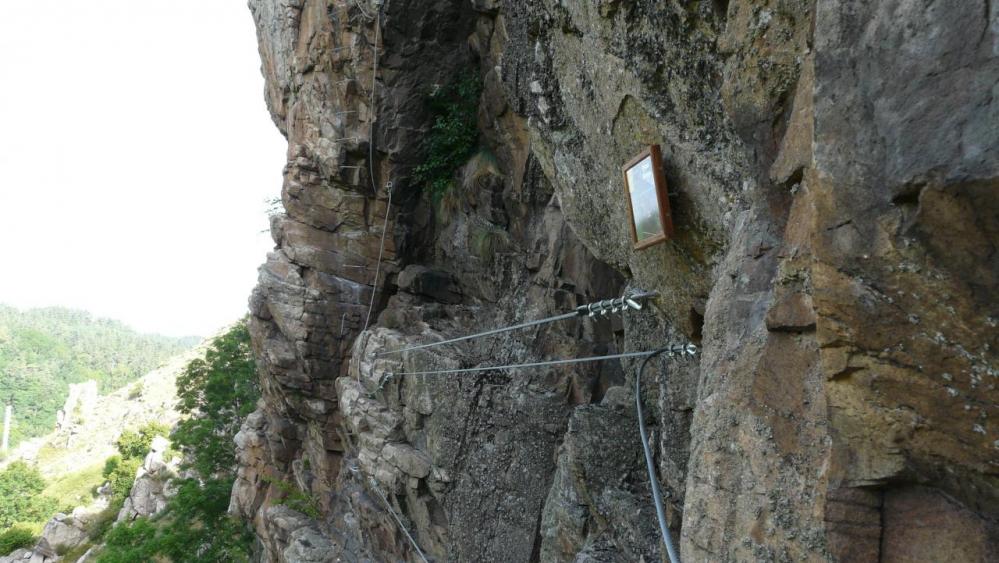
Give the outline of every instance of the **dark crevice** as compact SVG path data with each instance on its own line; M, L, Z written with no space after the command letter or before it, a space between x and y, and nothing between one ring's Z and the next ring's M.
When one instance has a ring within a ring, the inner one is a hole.
M724 23L726 22L729 3L729 0L712 0L712 3L715 13L718 17L719 22Z
M918 205L920 195L923 189L927 185L924 183L915 183L906 186L897 194L891 200L894 205L899 206L914 206Z
M879 493L879 526L878 563L883 561L885 549L885 491L881 490Z
M703 308L699 311L696 305L690 308L689 315L689 319L691 326L691 333L690 337L693 343L700 345L702 341L703 334L704 314Z
M532 549L530 559L530 563L538 563L541 561L540 554L542 543L541 527L544 510L544 504L539 508L538 513L535 530Z

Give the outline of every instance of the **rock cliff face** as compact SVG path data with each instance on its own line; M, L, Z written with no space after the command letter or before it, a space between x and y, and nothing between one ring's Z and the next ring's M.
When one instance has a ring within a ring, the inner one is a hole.
M238 436L240 467L230 510L252 521L266 561L419 560L405 533L436 561L634 561L663 559L633 408L636 361L453 375L393 375L398 373L656 349L669 341L694 341L703 352L695 361L655 360L642 387L670 523L685 561L988 561L999 557L998 301L999 241L999 4L985 0L723 0L692 2L433 0L375 3L350 0L251 0L272 117L290 143L282 196L285 212L272 220L275 243L250 302L252 333L265 396ZM433 120L424 101L429 92L468 74L480 77L479 151L456 172L452 189L434 197L412 179ZM661 145L676 235L664 245L632 251L620 166L649 144ZM632 288L658 291L661 297L640 313L566 322L466 343L385 356L376 353L553 314ZM291 484L315 501L311 516L275 503Z

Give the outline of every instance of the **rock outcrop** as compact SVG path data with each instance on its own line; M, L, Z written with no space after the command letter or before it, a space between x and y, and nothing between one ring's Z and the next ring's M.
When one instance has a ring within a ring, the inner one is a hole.
M110 486L106 483L98 490L99 496L89 505L75 508L70 515L58 513L46 523L36 544L30 549L22 549L5 556L0 556L0 563L53 563L65 560L64 554L84 544L90 544L89 529L110 504ZM152 441L150 450L137 470L134 483L114 523L129 522L138 517L154 516L164 510L168 500L176 493L170 481L178 476L179 458L164 459L170 441L157 435ZM77 563L88 561L96 548L92 548L76 559Z
M673 340L700 344L696 361L654 360L642 387L668 519L686 561L989 561L999 556L998 310L999 244L999 7L984 0L601 2L419 0L401 3L346 0L251 0L272 117L289 142L280 213L271 221L275 244L250 300L251 328L264 396L236 438L240 467L230 509L253 523L266 561L419 561L407 534L436 561L646 561L664 558L635 424L633 360L461 375L403 375L414 372L655 349ZM470 74L482 82L478 119L480 149L456 172L451 190L433 196L412 179L433 120L424 100L428 93ZM661 146L676 235L664 244L633 251L621 178L621 164L652 143ZM559 313L633 288L658 291L659 297L641 312L571 321L485 339L392 355L381 352ZM307 515L279 501L295 488L315 503Z
M29 549L19 549L5 556L0 555L0 563L54 563L66 560L62 556L67 552L88 541L88 535L86 529L88 518L91 514L87 511L74 511L74 515L56 514L46 523L36 544Z
M150 450L145 457L141 466L137 469L134 483L116 519L116 523L128 522L140 517L149 517L157 514L165 509L170 498L177 493L172 481L179 476L178 470L181 461L179 457L164 458L170 442L162 436L155 436L151 443Z

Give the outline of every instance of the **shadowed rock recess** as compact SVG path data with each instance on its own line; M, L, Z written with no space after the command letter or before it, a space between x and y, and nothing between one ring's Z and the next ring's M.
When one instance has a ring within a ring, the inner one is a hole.
M724 0L702 1L408 0L251 0L271 116L289 142L280 213L272 221L275 249L260 270L250 323L264 397L237 437L240 465L230 510L252 521L264 561L420 561L390 508L432 561L664 561L636 424L632 385L638 360L452 375L388 375L405 372L650 350L669 342L696 342L703 352L692 360L656 359L644 378L642 394L670 524L685 561L995 561L999 556L999 326L999 2L983 0ZM413 179L435 119L426 101L430 93L469 76L478 78L478 149L455 174L452 188L434 195ZM661 145L676 233L672 241L632 251L620 166L650 144ZM631 287L660 292L644 311L568 321L468 342L379 357L376 353L564 312L583 303L620 295ZM307 494L313 508L302 514L282 500L292 486ZM373 299L372 324L362 332Z

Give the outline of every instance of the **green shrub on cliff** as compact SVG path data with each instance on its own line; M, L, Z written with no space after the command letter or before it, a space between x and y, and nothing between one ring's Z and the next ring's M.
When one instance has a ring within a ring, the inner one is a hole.
M274 501L273 505L283 505L302 513L314 519L320 518L320 507L318 501L307 492L302 491L297 485L279 479L275 479L264 476L263 480L274 485L282 493L283 497Z
M1 534L0 535L0 554L9 554L17 549L26 548L33 546L37 538L37 533L31 528L22 524L16 524Z
M123 458L119 455L114 455L106 461L104 469L102 474L110 485L112 494L112 502L119 499L123 500L128 496L135 479L136 473L143 460L141 457L137 457Z
M424 185L436 200L451 187L455 173L475 152L478 147L477 112L482 86L477 73L467 73L451 84L437 89L428 96L427 103L433 118L433 124L424 142L424 161L413 170L414 180Z
M253 410L260 395L259 383L250 345L250 336L245 323L239 323L230 330L212 341L206 352L204 360L196 359L189 363L177 379L178 399L178 411L189 416L177 425L172 436L172 442L184 452L186 464L203 476L231 473L235 460L235 449L233 438L238 431L243 419Z
M129 563L137 561L165 560L176 563L215 562L236 563L249 560L252 535L242 524L227 515L231 485L231 480L209 480L203 484L188 478L180 483L177 494L171 501L166 512L154 518L139 518L129 524L116 526L106 536L104 549L97 560L103 563Z
M153 440L156 436L170 437L170 427L164 424L155 422L151 422L141 427L137 430L124 430L116 442L116 447L124 459L134 458L144 458L149 451Z

